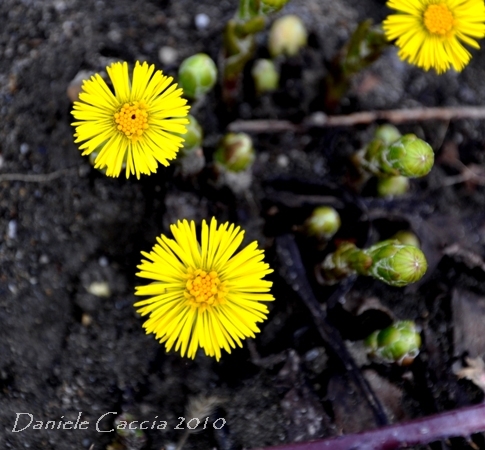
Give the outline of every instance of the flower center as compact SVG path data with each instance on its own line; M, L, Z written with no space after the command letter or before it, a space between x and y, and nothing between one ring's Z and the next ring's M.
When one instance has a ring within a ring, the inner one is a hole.
M454 19L452 14L448 7L445 4L442 3L438 4L433 4L428 6L424 14L424 24L427 29L430 33L440 35L442 36L448 33L453 27L454 23Z
M185 295L191 306L203 307L204 309L209 306L216 306L224 302L226 291L224 283L220 281L218 274L214 271L209 272L199 269L194 270L189 269L186 285Z
M143 101L130 103L125 103L120 110L116 113L114 115L115 122L118 124L117 129L135 142L139 138L148 127L147 118L148 114L146 110L146 106Z

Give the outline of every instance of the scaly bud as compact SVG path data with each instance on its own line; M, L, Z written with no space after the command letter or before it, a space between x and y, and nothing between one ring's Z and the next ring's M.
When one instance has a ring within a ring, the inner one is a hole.
M244 133L228 133L222 139L214 155L214 159L220 164L228 170L234 172L240 172L250 167L255 159L255 153L251 137Z
M393 143L398 140L402 136L398 129L394 126L390 124L385 124L378 127L375 132L374 138L382 140L385 145L389 145Z
M197 148L200 148L202 143L203 137L203 132L202 128L199 124L195 117L189 114L187 117L189 123L185 125L187 130L185 134L181 135L184 139L183 146L183 152L189 152Z
M328 254L322 264L317 267L317 275L322 284L332 285L345 278L355 273L366 274L368 269L372 264L372 258L362 250L356 247L353 243L347 242L343 242L338 247L335 252Z
M420 248L420 243L418 237L412 232L408 230L400 230L390 239L397 240L401 243L401 244L415 246L413 247Z
M260 0L260 5L261 11L263 14L267 14L277 12L281 10L288 2L290 0Z
M254 82L257 93L260 94L267 92L273 91L277 89L279 84L279 74L277 70L273 61L266 59L258 59L254 64L251 72Z
M184 60L180 66L179 71L179 84L182 88L184 92L184 96L191 99L199 99L211 90L215 85L217 78L217 69L213 60L206 54L202 53L198 53Z
M400 287L413 283L421 279L427 269L427 262L424 255L419 248L409 245L404 245L392 240L387 240L378 243L368 249L363 250L348 242L341 243L334 253L328 254L323 262L317 268L317 275L322 284L333 284L346 277L356 273L362 275L370 276L391 286Z
M430 145L424 141L418 138L413 134L406 134L388 147L388 150L385 158L387 163L401 175L411 178L420 177L427 175L433 166L434 160L434 154Z
M389 363L396 363L402 365L410 364L419 353L419 349L421 344L421 338L419 332L415 323L411 321L399 321L388 327L382 330L376 331L367 337L364 342L371 356L375 357Z
M365 251L372 259L372 264L367 274L391 286L401 287L415 282L422 278L427 269L427 262L424 255L421 250L413 246L400 244L398 241L389 240L378 243Z
M311 216L306 220L305 225L308 235L317 237L319 239L328 240L337 232L340 227L341 223L340 217L337 211L333 207L327 206L322 206L314 209Z
M307 32L303 23L299 17L295 15L286 15L276 20L270 29L268 46L271 56L275 57L280 55L295 56L302 47L306 46L307 42Z
M400 137L393 142L389 144L397 135L398 131L388 128L384 130L380 129L376 131L376 137L371 141L365 147L354 154L353 159L355 164L362 172L372 174L382 178L393 176L404 176L408 178L420 177L426 175L432 168L434 161L434 154L431 146L424 141L418 138L413 134L408 134Z
M403 176L390 176L392 177L382 178L378 179L377 184L377 192L379 197L388 197L401 196L405 194L409 191L410 184L409 179Z

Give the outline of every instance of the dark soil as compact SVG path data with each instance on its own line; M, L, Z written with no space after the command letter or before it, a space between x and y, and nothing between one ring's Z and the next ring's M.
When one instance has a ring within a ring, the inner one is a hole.
M0 174L46 174L69 168L58 177L44 182L0 181L0 449L104 449L118 439L117 448L173 449L185 433L176 427L181 417L190 418L189 401L201 396L221 398L219 406L211 411L207 429L189 436L185 448L225 450L275 445L359 431L378 426L358 388L351 382L340 361L318 334L311 314L285 279L284 263L277 256L276 236L294 233L316 297L327 306L331 325L338 330L387 412L389 420L395 422L482 402L483 392L470 381L455 376L466 356L481 357L485 352L485 264L485 191L482 178L466 182L453 182L468 166L483 174L485 131L482 121L466 121L413 123L400 127L401 132L413 132L431 143L438 161L428 177L412 182L412 191L400 200L379 200L371 196L372 185L359 196L348 185L349 156L371 138L375 126L313 130L307 134L269 133L254 136L258 156L253 168L253 183L241 193L215 183L210 157L229 122L235 119L289 119L297 122L321 107L322 83L328 62L361 20L370 17L379 22L388 13L383 0L291 0L284 11L300 15L310 31L309 47L299 56L282 62L282 86L278 92L255 99L248 76L239 103L227 113L218 88L193 112L205 129L204 151L208 165L198 176L184 178L175 164L141 180L110 179L93 169L74 144L67 87L80 69L99 73L113 60L146 60L174 76L182 59L201 50L219 60L222 28L236 10L236 1L150 0L1 0L0 5ZM133 310L136 265L170 224L181 218L199 220L213 216L241 224L247 231L247 242L257 238L273 269L275 301L258 337L218 362L200 353L194 361L169 353L141 328L142 320ZM404 228L414 230L421 240L430 267L424 279L417 284L400 290L361 277L346 284L345 303L336 300L342 287L324 288L316 283L312 267L325 256L297 230L320 200L315 196L324 196L340 210L343 226L335 239L353 239L362 247ZM461 74L449 73L439 77L401 63L391 47L382 58L355 78L349 94L342 100L340 112L425 106L482 105L485 101L485 53L476 51L470 64ZM359 341L372 330L387 325L392 318L415 320L422 327L423 349L414 363L406 368L385 366L368 360ZM115 432L98 432L95 421L108 412L99 430L111 430L116 416L129 413L136 420L167 421L166 430L147 430L145 438L120 439ZM36 421L76 420L81 411L87 430L33 430L12 433L17 413L31 413ZM484 438L475 435L473 444L463 438L432 444L433 449L485 448ZM93 282L109 283L110 297L99 297L87 292ZM161 47L171 47L177 54L172 64L163 65L158 58ZM194 17L201 12L208 15L211 23L202 30L195 28ZM258 56L267 56L265 32L258 39ZM219 417L226 421L219 431L213 425Z

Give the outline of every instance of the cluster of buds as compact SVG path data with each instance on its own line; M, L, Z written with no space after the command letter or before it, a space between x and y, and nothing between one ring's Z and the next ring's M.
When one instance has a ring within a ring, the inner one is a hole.
M365 339L364 343L368 350L370 356L380 361L388 363L396 363L400 365L409 365L416 357L419 353L421 343L421 339L418 328L414 322L410 321L398 321L390 326L382 330L375 331Z
M365 147L354 154L353 161L364 176L375 175L378 179L378 192L379 196L401 195L407 192L409 188L409 178L423 177L429 173L434 163L434 155L433 150L429 144L412 134L401 135L393 125L383 125L376 130L374 137Z
M223 78L223 96L226 102L231 103L233 102L239 90L240 78L245 66L254 56L256 48L255 34L263 30L266 24L266 16L270 13L276 12L283 8L289 0L240 0L238 10L234 18L228 21L224 31L224 46L225 54Z
M403 244L396 240L387 240L378 243L367 249L360 249L350 242L343 242L333 253L329 254L318 268L319 278L326 284L334 284L344 278L356 273L360 275L370 276L391 286L402 287L420 280L427 269L427 261L421 250L415 246Z

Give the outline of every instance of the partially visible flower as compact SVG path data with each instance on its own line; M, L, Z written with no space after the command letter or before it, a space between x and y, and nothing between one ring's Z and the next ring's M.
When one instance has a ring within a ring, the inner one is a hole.
M76 120L72 125L76 127L75 142L81 144L79 148L83 151L83 155L89 155L95 150L100 151L95 160L95 168L100 169L106 168L106 176L118 177L125 165L126 178L134 174L139 179L141 174L150 174L156 172L159 164L169 166L169 160L174 159L184 139L178 135L186 132L187 116L189 108L185 99L181 98L182 90L177 88L177 84L172 84L173 78L164 76L160 70L155 71L155 66L136 62L131 80L129 75L127 62L116 62L106 68L114 89L114 93L98 73L83 83L79 101L74 102L72 114Z
M485 37L485 6L483 0L389 0L387 6L399 12L390 16L382 23L388 40L396 40L396 44L399 48L399 57L403 60L427 70L434 68L439 75L452 67L457 71L461 71L468 63L471 57L470 53L463 44L479 49L479 45L475 40Z
M194 358L199 347L203 348L206 354L220 360L222 348L230 353L235 344L242 346L241 340L253 336L260 331L256 324L265 320L269 309L263 302L273 301L274 297L269 292L273 283L262 278L273 271L263 260L264 252L258 249L255 241L237 253L245 232L227 222L219 226L214 217L209 224L202 222L201 239L199 244L194 221L180 221L170 226L174 240L162 234L150 253L142 252L146 260L142 260L137 276L155 281L150 284L137 287L136 295L151 297L134 304L138 312L149 317L143 325L147 333L154 333L169 352L173 347L183 355Z

